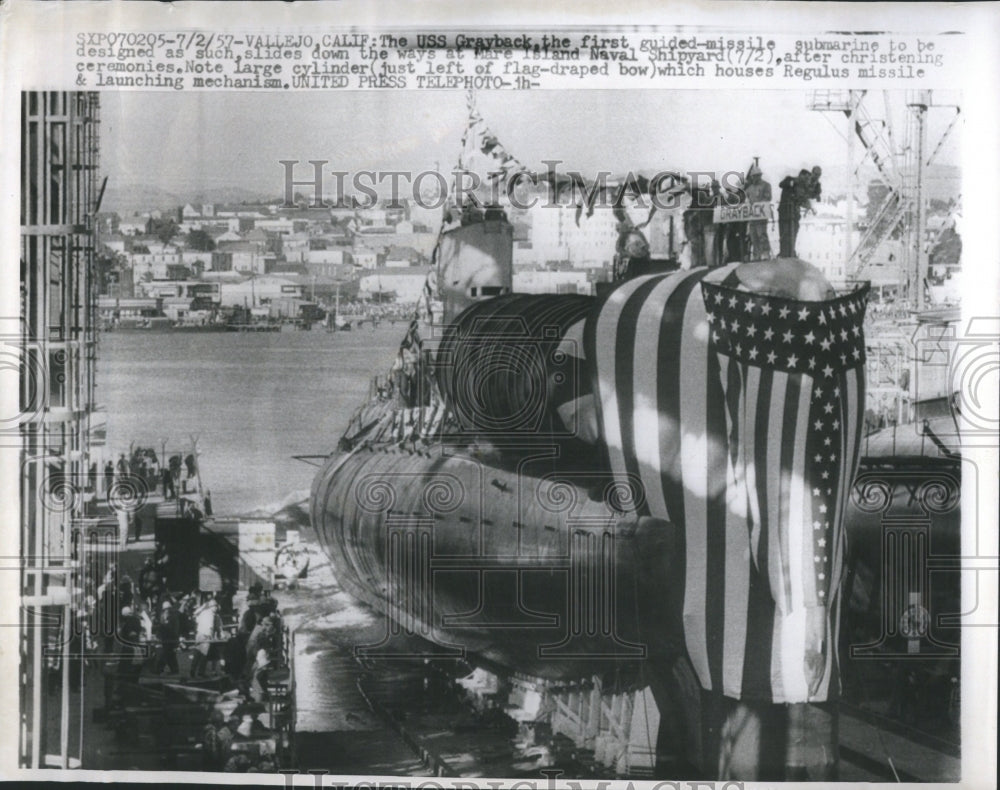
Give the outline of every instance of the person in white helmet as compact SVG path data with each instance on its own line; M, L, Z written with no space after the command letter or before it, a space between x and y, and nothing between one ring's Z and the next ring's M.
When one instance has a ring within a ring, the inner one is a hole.
M191 678L204 677L206 665L213 671L215 662L214 658L213 641L221 638L222 626L218 602L213 598L207 601L198 608L195 613L195 628L196 640L193 652L190 672Z

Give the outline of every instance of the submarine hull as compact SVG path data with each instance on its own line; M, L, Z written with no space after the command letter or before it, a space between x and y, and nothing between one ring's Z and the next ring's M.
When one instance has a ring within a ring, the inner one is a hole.
M345 591L387 615L387 633L421 636L449 652L540 678L563 679L639 667L641 662L683 649L680 623L680 589L671 562L677 558L675 530L665 522L625 515L628 493L598 473L556 471L549 459L525 460L508 470L489 460L439 450L423 454L394 450L364 451L333 457L313 481L312 518L320 540ZM361 647L377 653L385 644Z

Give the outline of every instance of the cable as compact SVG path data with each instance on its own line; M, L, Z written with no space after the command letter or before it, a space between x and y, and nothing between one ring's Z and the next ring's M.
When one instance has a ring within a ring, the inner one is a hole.
M875 727L880 745L891 770L892 770L896 782L900 784L901 780L900 777L896 769L892 758L885 743L882 733L881 728Z

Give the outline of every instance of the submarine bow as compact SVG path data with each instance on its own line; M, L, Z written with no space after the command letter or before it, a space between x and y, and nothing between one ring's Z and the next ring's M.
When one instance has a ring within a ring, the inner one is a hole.
M749 263L634 278L602 298L512 295L471 306L457 318L438 350L437 380L452 413L451 431L422 448L364 445L331 459L313 482L313 523L345 589L394 618L414 624L438 644L467 650L510 668L542 677L584 676L595 669L686 653L702 686L737 699L792 703L825 700L836 687L836 643L844 552L844 512L858 458L863 405L865 288L837 298L813 266L781 260L767 269ZM504 376L496 354L472 353L475 319L488 315L503 324L526 312L514 341L495 334L492 348L518 344L521 363ZM511 414L541 414L543 430L529 436ZM478 399L480 413L459 398L477 381L491 393ZM573 387L565 389L568 357Z

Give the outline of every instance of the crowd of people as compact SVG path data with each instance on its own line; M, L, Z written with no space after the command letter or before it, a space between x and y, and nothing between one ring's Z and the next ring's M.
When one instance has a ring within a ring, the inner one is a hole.
M269 688L277 673L285 673L288 663L284 626L275 599L257 584L251 587L233 634L224 644L221 656L226 675L234 686L232 693L224 696L217 701L202 732L205 769L232 772L273 772L279 766L270 736L277 722L262 723L258 717L264 712L271 693ZM196 655L200 646L195 644Z
M145 561L135 580L112 565L105 574L87 610L89 628L84 629L87 652L92 652L103 667L105 708L111 715L136 698L141 678L160 678L174 684L209 684L209 688L220 689L214 706L207 710L202 738L206 770L245 771L275 771L274 753L263 743L271 731L258 719L270 697L269 685L278 671L287 674L288 660L284 626L276 600L258 583L250 588L244 605L238 611L233 603L235 588L230 584L215 593L197 590L179 594L172 592L164 571L168 558L162 551ZM186 672L182 672L180 657L188 657ZM240 748L241 742L254 748Z
M817 200L821 197L821 180L822 171L819 166L815 166L810 170L802 169L797 176L786 176L780 183L781 195L778 208L778 219L780 244L779 257L796 257L795 245L801 217L813 210L812 201Z
M146 447L133 448L130 454L121 453L116 461L107 460L103 469L105 493L110 493L116 483L127 480L134 484L139 483L147 493L162 490L162 496L167 499L174 499L180 494L195 492L198 487L197 480L198 474L197 461L193 453L183 455L178 453L170 455L163 464L160 460L154 448Z
M717 267L733 262L770 260L773 256L768 231L771 222L772 188L755 161L744 176L729 173L724 184L715 179L692 183L688 190L690 200L682 216L685 242L689 250L691 267ZM778 205L779 257L796 257L795 244L801 218L813 208L813 201L820 199L822 169L816 165L811 170L803 169L795 176L789 175L779 184L781 195ZM631 274L643 267L633 265L648 253L648 245L636 228L625 222L620 228L618 258L630 262L625 268ZM642 251L624 249L638 235L646 249ZM719 215L719 208L732 209L734 215L723 220Z

